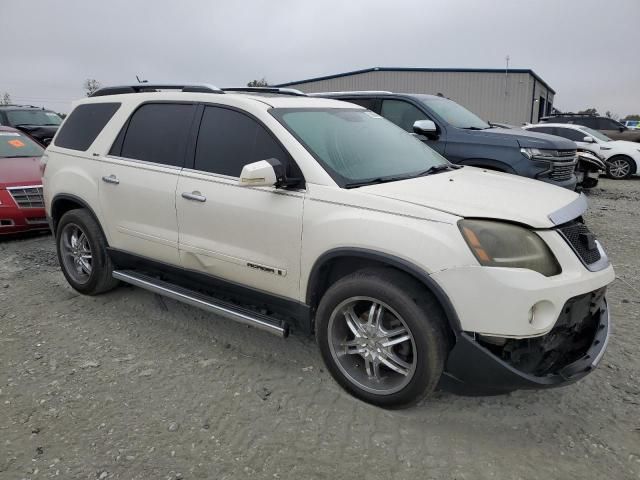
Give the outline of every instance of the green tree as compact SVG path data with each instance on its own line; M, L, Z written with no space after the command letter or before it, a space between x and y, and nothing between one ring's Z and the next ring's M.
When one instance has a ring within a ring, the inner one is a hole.
M83 84L83 88L84 88L86 92L86 96L89 97L99 89L101 88L101 84L98 80L94 79L87 79Z
M640 114L630 114L620 120L622 122L626 121L630 121L634 120L636 121L640 121Z
M268 87L268 83L267 81L264 77L258 80L253 80L247 83L248 88L249 87Z
M10 94L8 92L4 92L1 98L0 99L0 105L9 105L12 103Z
M593 108L588 108L577 112L578 114L597 115L595 116L599 115L597 109L592 107Z

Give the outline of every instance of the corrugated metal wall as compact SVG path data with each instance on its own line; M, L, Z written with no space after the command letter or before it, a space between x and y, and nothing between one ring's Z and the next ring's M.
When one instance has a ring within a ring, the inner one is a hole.
M395 92L402 92L435 94L440 93L464 106L486 120L509 123L517 125L531 121L532 106L534 111L533 122L538 120L538 102L532 103L532 93L534 77L527 73L511 73L463 72L422 72L400 71L375 71L316 81L287 85L291 88L296 88L308 93L330 91L375 90L387 90ZM536 82L536 100L543 96L547 100L547 90L540 82ZM552 95L549 91L549 100L554 100Z

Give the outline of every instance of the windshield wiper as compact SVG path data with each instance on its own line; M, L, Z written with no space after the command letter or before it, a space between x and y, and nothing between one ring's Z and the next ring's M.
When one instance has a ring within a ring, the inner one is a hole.
M417 174L415 177L425 176L436 173L453 168L451 165L447 164L441 164L439 165L435 165L428 168L428 169Z
M355 188L363 186L378 184L408 179L413 177L409 176L392 176L390 177L379 177L362 181L346 183L343 188Z
M463 127L463 129L470 130L484 130L492 127L488 127L484 128L473 126L469 126L471 127Z

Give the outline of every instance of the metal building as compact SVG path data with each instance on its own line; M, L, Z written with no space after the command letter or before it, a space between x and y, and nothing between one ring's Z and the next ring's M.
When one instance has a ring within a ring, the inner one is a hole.
M485 120L520 125L527 122L536 123L541 116L551 113L555 91L531 69L477 69L455 68L396 68L376 67L366 69L297 81L284 83L276 86L296 88L306 93L332 91L378 90L407 93L441 94L461 104Z

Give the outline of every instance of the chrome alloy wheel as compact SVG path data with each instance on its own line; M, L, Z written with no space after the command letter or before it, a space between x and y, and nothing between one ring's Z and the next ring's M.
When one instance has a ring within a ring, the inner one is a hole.
M620 158L613 160L609 162L609 172L612 177L617 178L623 178L627 176L630 172L631 166L627 160Z
M380 395L388 395L400 391L410 382L415 373L417 362L417 353L415 341L405 321L388 305L376 299L368 297L352 297L340 303L331 314L328 325L329 346L333 358L341 372L362 389Z
M92 256L91 247L87 236L77 224L71 223L65 225L61 233L61 254L64 264L65 269L70 276L77 282L82 284L88 281L92 271Z

